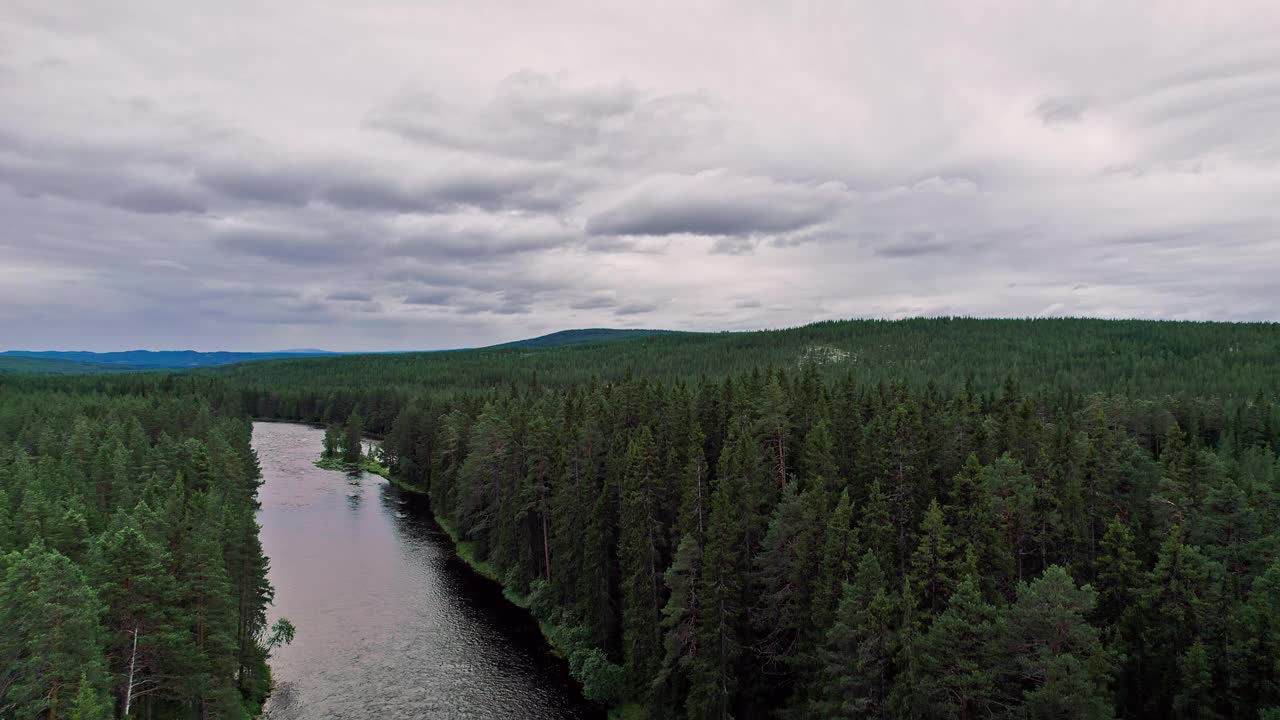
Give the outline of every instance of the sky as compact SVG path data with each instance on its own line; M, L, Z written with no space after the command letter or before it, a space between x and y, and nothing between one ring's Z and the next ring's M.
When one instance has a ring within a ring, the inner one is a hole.
M1280 321L1280 4L1265 2L683 2L317 2L5 1L0 7L0 349L393 350L469 347L584 326L736 331L854 317L1074 315L1205 320Z

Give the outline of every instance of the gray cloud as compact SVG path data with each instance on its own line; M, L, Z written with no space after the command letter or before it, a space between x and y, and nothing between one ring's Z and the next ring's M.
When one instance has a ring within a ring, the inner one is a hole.
M228 252L248 255L292 265L335 264L346 262L357 256L361 249L358 239L332 234L324 234L288 228L258 227L231 227L214 231L213 238L218 247Z
M362 212L420 213L439 214L470 207L491 210L521 209L538 211L559 210L570 196L573 187L568 179L529 168L490 168L435 173L424 176L399 177L387 170L370 171L354 167L316 164L309 168L284 166L272 168L251 164L240 167L223 162L219 166L202 172L199 177L204 188L230 199L258 204L273 204L300 208L312 203L324 203L341 209Z
M439 218L416 218L402 220L398 225L399 239L390 252L399 256L425 258L448 258L476 261L487 258L509 259L515 255L566 246L577 241L578 234L576 230L549 218L509 217L471 214Z
M521 69L500 81L488 102L467 105L448 101L429 89L407 86L388 102L374 109L366 118L366 125L428 146L505 157L515 157L545 161L575 157L588 162L615 164L670 153L697 141L713 143L715 133L724 129L720 105L705 92L654 94L639 89L624 81L597 85L575 84L562 75Z
M579 310L592 310L609 308L614 307L617 303L612 297L605 295L597 295L570 302L568 306L572 309Z
M315 191L314 179L302 173L282 170L268 170L255 166L246 165L239 167L230 166L205 170L199 173L199 181L205 187L226 197L251 203L277 204L298 207L305 205Z
M1082 100L1064 97L1051 97L1044 99L1037 104L1034 110L1035 114L1048 126L1079 122L1082 117L1085 105Z
M560 0L538 5L389 4L376 13L283 0L248 32L237 4L141 11L10 0L0 24L0 331L5 346L401 349L480 345L569 326L631 325L707 330L782 326L846 316L1075 314L1193 319L1277 319L1280 299L1271 289L1280 259L1280 141L1272 129L1280 124L1280 11L1256 0L1228 8L1203 0L1181 3L1171 23L1142 10L1060 5L1029 14L1001 2L977 24L963 7L825 4L804 15L713 0L695 13L669 0L597 14ZM268 58L247 81L232 58Z
M689 176L656 176L647 179L625 192L621 198L589 218L586 231L599 235L649 235L660 236L682 234L713 236L734 236L785 233L811 226L829 217L837 206L845 189L835 184L827 184L816 187L780 183L763 178L735 177L718 171Z
M884 242L874 249L874 253L879 256L891 258L906 258L943 253L953 250L960 250L952 243L948 243L943 237L927 232L914 232L897 239Z
M655 303L642 302L624 304L614 310L614 315L623 316L646 314L652 313L658 309L659 305Z
M339 291L326 295L327 300L343 302L369 302L373 299L370 294L358 291Z
M205 213L205 205L188 190L173 187L135 186L110 195L107 202L111 205L136 212L164 214L175 213Z
M403 303L413 305L445 305L455 296L452 292L445 290L433 290L414 293L404 298Z

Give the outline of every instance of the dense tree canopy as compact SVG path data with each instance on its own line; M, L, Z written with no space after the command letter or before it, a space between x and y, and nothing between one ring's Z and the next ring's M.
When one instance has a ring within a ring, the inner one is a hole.
M54 390L57 381L0 381L0 628L0 717L100 718L121 714L127 698L134 716L156 718L238 718L256 714L269 685L262 637L270 591L255 518L258 468L249 444L249 425L239 412L219 409L200 397L161 392L154 384L145 395L122 386L110 396Z
M385 437L380 456L400 482L429 493L435 514L539 619L593 699L642 706L654 717L1257 718L1280 712L1280 419L1280 331L1273 325L1071 320L933 320L830 323L774 333L658 336L572 347L276 361L184 375L29 380L8 390L0 437L13 448L0 463L6 582L20 588L61 566L66 620L97 626L101 638L55 652L94 659L67 671L23 670L7 687L15 702L32 702L30 676L64 699L116 691L123 633L142 627L147 667L183 662L183 684L156 681L152 703L224 703L227 649L235 649L238 678L262 648L244 638L261 630L260 605L214 602L192 586L263 592L251 522L253 470L242 417L300 420L332 426L329 452L353 447L353 427ZM32 669L57 666L16 645L2 650ZM148 581L121 587L106 568L126 566ZM191 513L213 513L221 523L183 533Z
M514 595L527 597L594 698L642 704L656 717L1252 717L1280 705L1270 583L1280 569L1280 429L1276 416L1280 338L1275 326L1066 320L991 321L941 320L830 323L772 334L662 336L577 348L371 357L267 364L234 369L228 376L253 413L341 424L353 412L386 436L385 453L399 479L430 493L436 513L491 564Z

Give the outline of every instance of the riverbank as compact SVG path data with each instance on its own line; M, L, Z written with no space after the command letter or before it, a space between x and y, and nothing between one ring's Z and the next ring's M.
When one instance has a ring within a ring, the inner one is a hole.
M476 716L564 717L568 720L604 720L604 708L584 700L580 686L554 657L537 627L525 616L514 612L498 588L459 562L450 540L434 521L425 498L400 493L370 474L355 475L316 467L324 431L301 424L255 424L253 442L262 472L257 516L264 552L271 560L269 579L276 590L268 618L289 617L299 628L294 642L271 656L274 690L266 710L275 720L338 717L360 720L442 714L460 710ZM381 475L387 468L365 465Z
M496 567L487 561L479 559L474 543L463 539L455 525L431 506L430 515L448 537L457 556L475 573L499 585L506 600L516 607L526 612L536 621L542 636L553 653L569 662L571 676L583 687L584 695L606 707L610 720L647 720L649 714L641 705L627 702L619 703L601 702L598 693L619 687L622 681L621 669L609 663L598 649L584 646L576 629L549 621L538 613L534 594L520 594L500 577ZM382 477L391 484L405 492L421 495L429 495L427 491L404 482L376 462L362 469ZM612 673L609 668L618 668Z

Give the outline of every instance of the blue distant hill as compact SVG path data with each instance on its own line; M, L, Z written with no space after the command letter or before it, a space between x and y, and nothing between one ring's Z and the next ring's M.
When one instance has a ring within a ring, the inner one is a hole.
M117 352L12 350L0 352L0 372L16 372L32 374L80 374L156 370L178 370L213 367L254 361L378 353L347 353L313 349L293 349L269 352L234 352L160 351L138 350ZM560 331L542 336L490 346L484 349L543 348L609 342L677 332L668 330L589 328Z
M87 351L26 351L13 350L0 353L0 360L35 359L80 363L82 371L113 369L118 370L153 370L209 367L256 360L321 356L340 354L321 350L283 351L273 352L235 352L155 351L141 350L99 353ZM18 362L0 364L18 365Z

